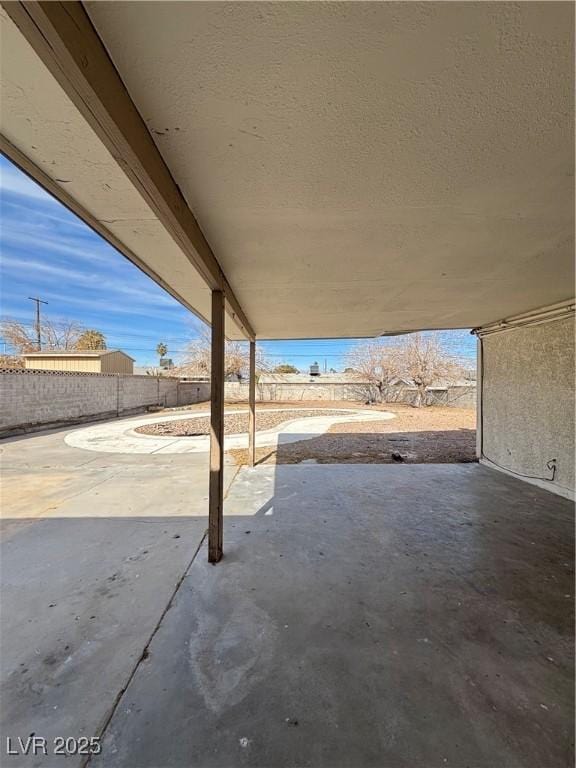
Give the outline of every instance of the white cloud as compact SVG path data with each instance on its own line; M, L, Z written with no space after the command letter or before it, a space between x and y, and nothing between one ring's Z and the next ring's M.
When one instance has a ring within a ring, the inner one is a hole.
M42 201L48 203L56 204L58 202L34 182L17 169L4 162L0 164L0 197L6 193L13 194L18 196Z
M86 237L78 237L73 233L55 231L55 229L35 225L27 226L25 232L19 227L14 219L8 219L3 215L1 237L2 241L13 246L30 250L52 251L58 254L70 256L82 261L106 263L108 269L121 257L106 244L96 239L96 235L90 239Z
M135 312L139 309L155 313L169 311L178 305L175 299L160 289L151 281L149 287L141 287L125 284L126 277L111 278L102 276L102 272L85 272L60 264L50 263L34 259L16 257L3 254L1 266L3 272L11 274L18 279L23 279L24 275L33 274L37 284L43 278L45 284L56 282L60 285L69 285L72 290L75 286L87 289L94 293L104 293L104 298L83 295L79 299L69 295L61 298L71 304L78 303L86 305L91 302L103 309L126 313Z

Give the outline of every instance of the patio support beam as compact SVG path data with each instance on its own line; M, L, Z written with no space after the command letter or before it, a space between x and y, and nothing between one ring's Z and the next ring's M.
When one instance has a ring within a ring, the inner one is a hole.
M226 311L248 340L254 339L254 331L233 292L218 262L125 86L81 2L41 2L34 0L23 2L3 2L3 8L111 154L170 235L205 281L209 289L224 292Z
M211 405L209 501L208 554L209 562L215 564L221 559L223 551L223 481L224 459L224 346L225 342L224 331L224 294L220 291L212 291L211 357Z
M256 352L255 348L256 346L255 341L250 341L249 362L249 452L249 466L253 467L255 464L255 422L256 418L255 409L255 391L256 375L255 364Z

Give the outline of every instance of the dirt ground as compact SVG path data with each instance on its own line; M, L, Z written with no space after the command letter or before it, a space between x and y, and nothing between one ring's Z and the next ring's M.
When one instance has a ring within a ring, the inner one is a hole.
M291 464L307 461L323 463L459 463L475 461L476 410L434 406L418 409L404 404L384 404L368 407L394 413L396 418L380 422L358 422L333 425L326 434L296 443L281 445L276 449L265 447L257 449L256 458L259 464ZM325 409L353 408L364 409L368 406L347 402L316 402L297 403L299 408L316 410ZM257 403L257 412L280 407L295 409L295 402L273 402L269 403ZM248 460L247 449L233 449L228 452L237 464L246 464ZM231 403L226 405L226 410L243 410L247 408L246 404ZM191 406L190 410L200 410L207 407L206 403Z

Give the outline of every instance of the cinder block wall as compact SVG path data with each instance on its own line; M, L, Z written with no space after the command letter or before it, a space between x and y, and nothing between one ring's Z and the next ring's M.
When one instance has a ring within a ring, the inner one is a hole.
M0 433L12 429L22 427L31 427L42 424L63 421L74 421L84 417L89 418L102 414L116 412L117 400L117 377L109 375L44 371L14 370L0 372Z
M164 401L171 390L176 389L176 381L172 380L161 384L158 377L140 376L117 376L120 393L120 412L132 411L154 405L165 405Z
M523 327L488 335L482 339L481 426L481 460L519 475L536 484L573 498L575 485L575 450L574 427L575 416L574 319L568 318L536 325ZM555 477L547 464L556 459Z
M356 387L348 385L338 385L320 382L316 384L286 383L272 383L258 384L256 388L256 400L265 402L308 401L320 400L327 401L342 400L359 401L366 398L360 397ZM245 402L248 398L248 383L228 382L225 385L225 399L229 402Z
M179 382L177 390L177 401L174 405L187 405L199 402L209 401L211 394L211 386L209 382ZM172 407L171 403L167 402L167 407ZM173 400L174 392L169 400Z
M256 388L256 397L258 401L270 402L301 401L348 401L358 403L365 402L372 397L376 397L376 391L366 384L340 384L324 383L320 382L312 384L292 383L270 383L258 384ZM453 387L441 394L437 393L429 393L428 403L432 405L441 405L454 407L471 408L476 408L476 386L471 387ZM248 384L243 382L226 382L225 387L225 399L229 402L245 402L248 398ZM400 390L394 393L396 402L411 404L416 396L412 390Z
M180 382L176 379L127 375L80 373L13 369L0 372L0 435L30 430L44 426L78 422L132 413L157 405L171 407L209 400L210 394L210 384L205 382Z

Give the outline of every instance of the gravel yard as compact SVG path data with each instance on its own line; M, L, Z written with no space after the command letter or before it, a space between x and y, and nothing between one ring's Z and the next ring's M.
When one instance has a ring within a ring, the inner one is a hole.
M417 409L407 405L392 403L370 406L370 410L381 410L396 414L396 418L388 421L343 423L332 426L326 434L298 443L280 445L278 450L264 447L257 449L256 457L259 464L292 464L304 461L315 461L319 463L458 463L475 461L476 410L435 406ZM262 420L269 417L288 419L299 417L303 414L322 415L328 411L340 414L340 409L366 409L367 406L347 401L335 402L299 402L296 408L294 402L277 402L256 403L258 429L266 429L283 422L266 422ZM248 460L247 449L233 449L227 452L237 464L246 464ZM205 411L209 407L209 403L200 403L181 409L169 409L164 413ZM226 410L247 410L247 405L242 403L227 403ZM247 431L247 412L240 427L235 426L234 431ZM272 414L266 412L280 408L290 409L290 413ZM208 423L207 419L201 419L194 426L194 435L200 430L200 421ZM228 414L225 419L242 417ZM400 461L391 454L400 454ZM191 422L183 422L191 428Z
M391 404L373 407L394 413L397 417L389 421L343 423L334 425L323 435L297 443L279 445L277 449L263 447L257 449L256 458L258 463L277 464L292 464L304 461L315 461L319 463L458 463L475 461L476 414L474 410L442 407L431 407L418 409L403 405ZM245 449L233 449L228 452L238 464L245 464L249 458ZM347 402L346 407L355 407Z
M206 435L210 434L210 422L209 417L195 417L161 423L151 424L136 428L136 432L148 435L177 437ZM278 412L262 410L257 406L256 427L257 431L265 431L276 427L285 422L300 418L329 415L343 415L344 411L329 409L297 409ZM235 414L226 414L224 420L224 434L236 434L248 432L248 412Z

